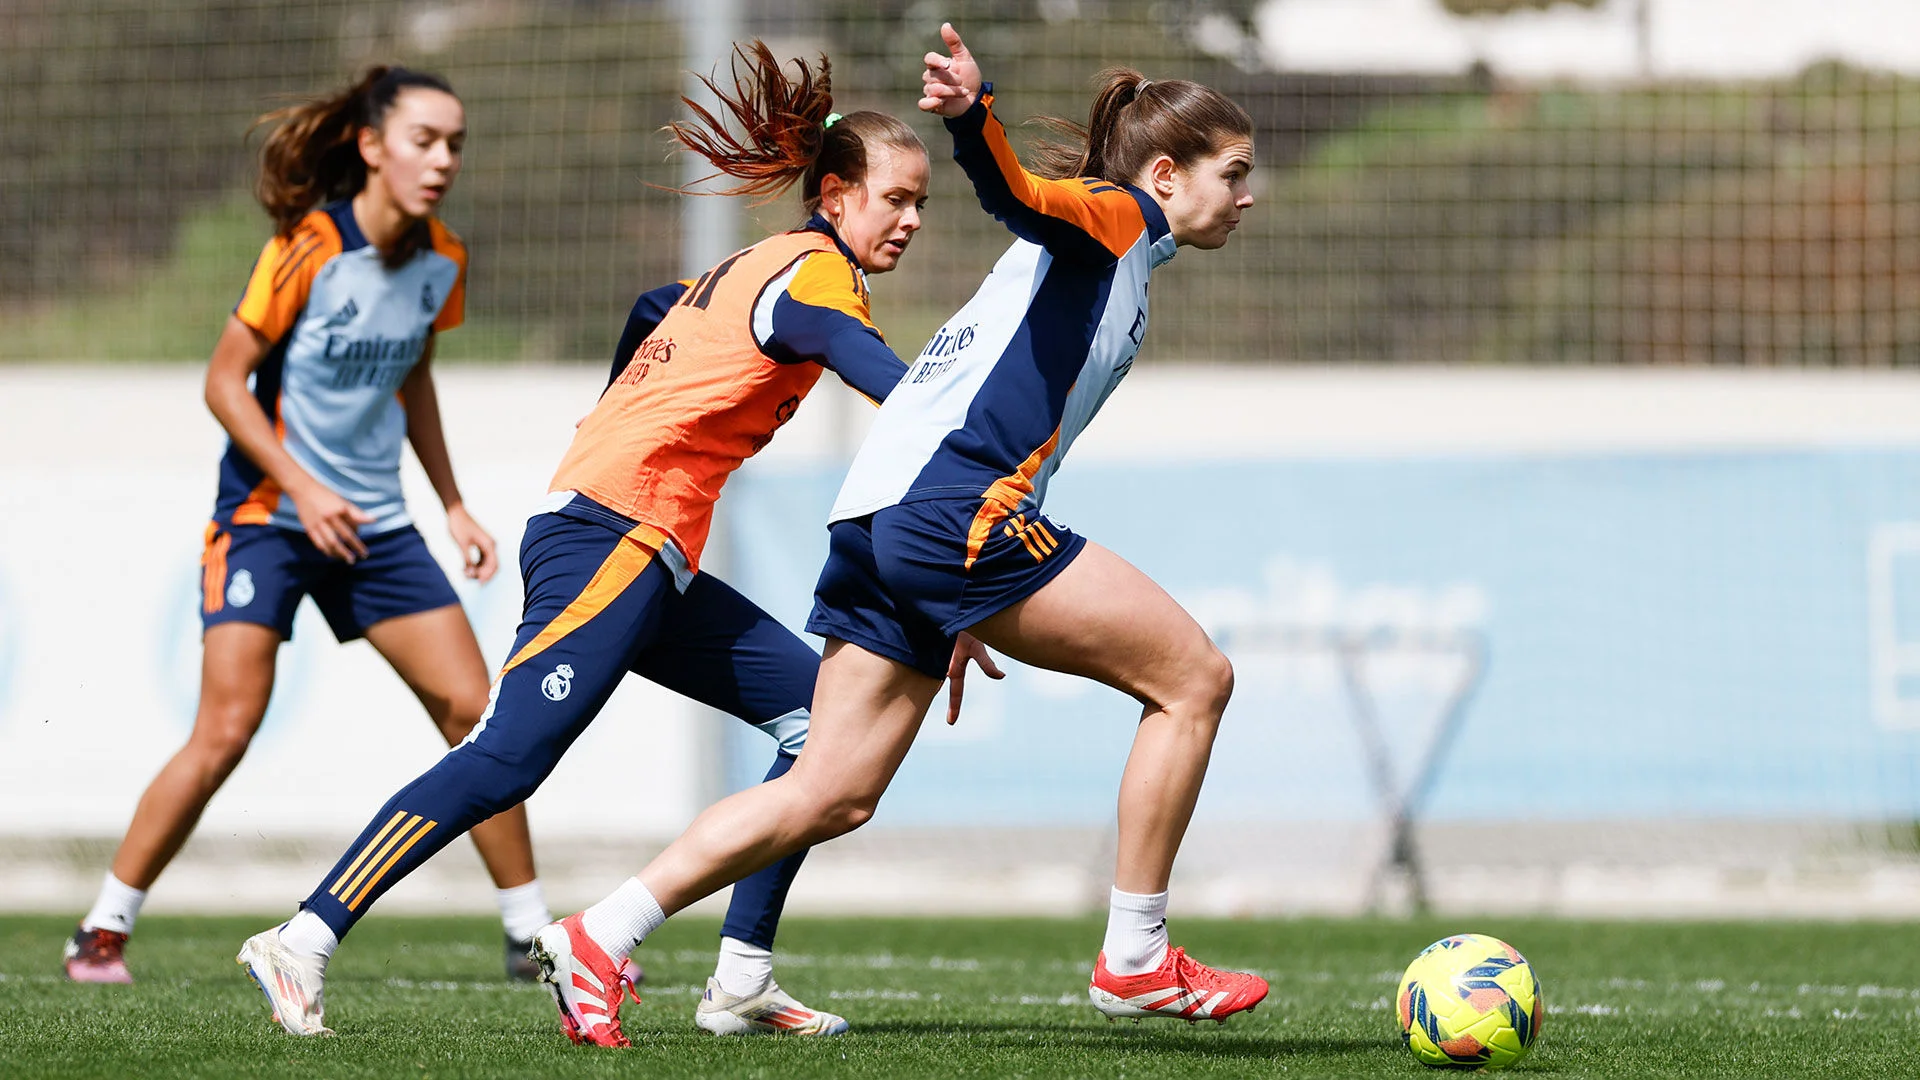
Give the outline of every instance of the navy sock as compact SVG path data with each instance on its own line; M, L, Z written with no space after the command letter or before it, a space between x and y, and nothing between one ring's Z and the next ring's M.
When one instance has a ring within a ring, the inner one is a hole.
M760 948L771 949L788 892L808 852L804 849L780 860L735 884L727 916L722 929L722 937L737 939ZM786 774L797 758L783 751L778 753L764 780L772 780Z

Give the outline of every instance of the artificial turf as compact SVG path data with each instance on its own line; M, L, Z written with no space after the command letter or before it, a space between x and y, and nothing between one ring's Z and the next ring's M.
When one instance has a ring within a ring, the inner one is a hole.
M1901 924L1664 924L1510 920L1176 921L1175 939L1205 961L1255 969L1273 981L1273 994L1253 1013L1222 1026L1161 1021L1109 1024L1086 1004L1086 973L1101 936L1097 921L905 918L789 920L781 933L780 982L807 1003L849 1017L855 1033L825 1040L712 1039L692 1028L692 1008L712 964L713 922L676 921L643 948L646 1002L623 1013L633 1050L577 1049L564 1040L545 989L502 982L498 924L489 919L373 917L339 951L330 973L326 1015L336 1037L294 1040L269 1023L263 999L231 959L242 938L266 924L259 918L143 918L129 956L139 983L131 987L76 986L59 978L58 949L72 921L53 917L0 917L0 1074L9 1077L699 1077L1208 1077L1412 1077L1426 1074L1402 1047L1389 1003L1397 975L1422 945L1449 932L1475 930L1503 937L1525 952L1541 978L1549 1010L1539 1043L1516 1072L1565 1079L1592 1077L1913 1077L1920 1074L1920 926Z

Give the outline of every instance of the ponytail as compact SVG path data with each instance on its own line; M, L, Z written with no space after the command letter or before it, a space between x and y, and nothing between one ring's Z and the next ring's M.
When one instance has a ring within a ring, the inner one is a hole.
M1153 159L1163 153L1183 168L1218 150L1227 138L1252 138L1252 120L1242 108L1214 89L1188 80L1150 80L1133 69L1115 68L1102 71L1096 78L1098 89L1085 126L1061 118L1043 117L1035 121L1060 136L1065 141L1042 141L1029 152L1037 174L1052 178L1095 177L1116 183L1133 183Z
M864 110L837 117L832 114L831 63L823 54L812 68L801 59L791 62L797 73L791 76L762 41L735 46L731 63L732 91L723 91L713 78L698 76L734 122L738 135L703 105L683 96L682 100L697 119L671 122L666 128L683 148L706 159L718 172L742 181L715 193L673 188L681 194L758 195L757 206L773 201L796 182L801 182L803 206L809 215L818 210L821 180L831 173L854 185L865 179L868 145L888 145L926 153L923 144L908 125L888 114Z
M275 110L259 117L252 126L270 128L260 149L261 166L255 190L258 201L274 221L278 235L289 238L304 216L318 205L357 194L366 186L367 171L357 143L362 128L380 129L402 89L424 87L454 95L451 85L441 76L394 66L373 66L353 84L333 94Z

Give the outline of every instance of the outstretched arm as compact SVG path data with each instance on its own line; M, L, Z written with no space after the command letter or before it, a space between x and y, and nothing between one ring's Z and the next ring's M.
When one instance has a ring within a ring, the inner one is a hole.
M940 28L949 54L926 53L921 109L943 116L955 143L954 158L968 175L983 207L1019 237L1044 246L1055 255L1086 262L1111 263L1132 246L1145 224L1137 201L1120 186L1096 178L1050 179L1037 176L1022 168L1000 121L992 114L993 93L981 76L979 65L950 23Z
M906 370L906 366L886 343L871 318L865 285L855 268L839 253L818 252L809 255L769 285L756 304L753 323L757 343L768 357L780 363L814 362L838 373L844 382L875 403L885 400Z

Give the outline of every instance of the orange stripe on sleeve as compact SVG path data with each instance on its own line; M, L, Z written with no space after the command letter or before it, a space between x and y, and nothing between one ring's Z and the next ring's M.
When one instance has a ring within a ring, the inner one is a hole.
M1138 205L1132 196L1117 188L1094 191L1078 180L1052 180L1029 173L1020 163L1000 121L989 112L982 135L1013 196L1022 203L1050 217L1066 221L1091 236L1116 257L1123 255L1139 237L1145 223Z
M278 341L289 332L307 303L312 283L321 266L343 249L336 225L324 211L316 210L304 219L290 238L275 236L267 240L233 315L272 341Z

